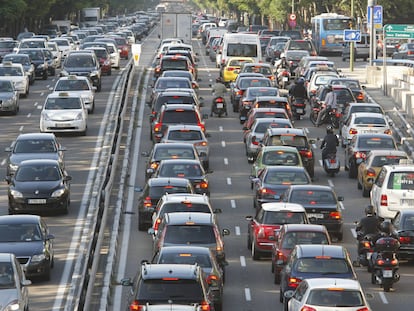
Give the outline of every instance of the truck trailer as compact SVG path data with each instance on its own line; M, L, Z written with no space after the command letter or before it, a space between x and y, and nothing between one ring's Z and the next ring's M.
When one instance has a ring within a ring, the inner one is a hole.
M192 36L192 27L191 29L192 21L192 14L183 12L161 12L161 32L160 37L161 39L172 38L179 38L183 40L187 44L191 44Z

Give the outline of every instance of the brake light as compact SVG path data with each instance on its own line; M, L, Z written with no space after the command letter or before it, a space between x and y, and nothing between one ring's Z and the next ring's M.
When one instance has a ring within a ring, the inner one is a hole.
M297 278L295 278L291 277L290 279L289 277L288 283L288 287L290 287L297 288L299 284L301 281L301 279Z
M153 229L157 231L161 222L161 219L159 218L157 218L154 223L153 228Z
M363 247L366 248L371 248L371 243L368 241L366 241L363 243Z
M364 159L366 158L366 154L363 152L356 152L355 154L355 158L359 159L358 158Z
M152 162L150 166L151 169L156 170L158 168L159 164L158 162Z
M264 195L275 195L276 193L274 190L266 188L262 188L264 189L261 189L261 194Z
M193 145L197 147L198 146L204 147L208 145L208 143L204 141L196 143Z
M129 308L130 311L138 311L143 310L143 306L139 304L139 301L137 300L133 300L130 305Z
M409 237L405 237L407 236L403 237L401 236L400 235L399 240L401 244L409 244L411 242L411 238Z
M337 211L336 212L332 212L329 214L329 218L334 219L341 219L341 213Z
M202 181L199 185L201 189L208 189L208 182L204 181Z
M236 95L238 95L242 96L244 92L242 91L244 90L238 90L236 93Z
M217 97L215 100L216 103L222 103L223 102L223 98L221 97Z
M207 278L207 282L209 285L213 285L218 283L219 279L216 275L214 275L210 274Z
M228 67L227 70L228 71L233 71L237 68L232 67Z
M349 134L354 135L358 133L357 129L352 128L349 130Z
M311 307L305 305L305 306L300 309L300 311L317 311L315 308Z
M198 123L197 125L201 128L204 133L205 131L205 125L203 123L199 122Z
M356 97L357 100L364 100L364 94L362 93L360 91Z
M408 52L407 50L407 55L414 55L414 51L409 50Z
M357 311L368 311L370 310L366 307L362 307L364 308L357 309Z
M255 140L251 142L253 143L251 144L255 145L259 145L259 142Z
M312 157L313 159L313 155L312 151L308 150L304 150L300 151L300 153L303 157L311 159Z
M201 305L200 306L201 311L208 311L212 310L210 308L210 306L207 301L202 301Z
M383 206L388 206L387 199L387 195L383 194L382 194L380 198L380 205Z
M157 132L161 132L162 126L162 124L160 123L156 123L158 124L155 124L154 128L154 132L159 133Z
M388 129L384 131L384 135L385 134L391 135L392 133L391 129Z
M374 171L371 167L370 169L368 169L366 174L368 178L369 177L374 177L376 176L375 169Z
M147 196L148 197L145 197L143 204L145 208L149 208L152 207L151 197Z
M336 159L334 158L332 158L328 160L330 161L328 162L332 163L336 163Z
M156 72L154 73L160 73L161 69L160 67L156 67L154 71Z

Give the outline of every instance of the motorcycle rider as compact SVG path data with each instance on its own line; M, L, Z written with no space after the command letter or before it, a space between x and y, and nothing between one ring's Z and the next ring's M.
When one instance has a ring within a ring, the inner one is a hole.
M332 85L328 85L327 88L328 93L326 94L324 104L325 102L325 106L319 112L316 122L316 127L320 126L321 122L325 117L326 113L332 109L335 109L337 106L337 97L336 93L332 90Z
M291 102L292 100L292 98L299 98L308 99L307 92L307 91L304 85L305 81L303 77L300 77L295 83L289 90L289 94L291 98Z
M227 92L227 90L226 86L222 83L220 78L218 78L217 77L215 85L214 83L212 87L213 100L212 102L210 116L213 116L213 113L215 109L215 99L219 97L222 97L223 99L223 106L225 113L226 117L228 115L227 110L226 101L225 103L224 97Z
M357 238L359 242L367 235L372 235L374 244L380 233L381 220L376 216L374 212L374 208L372 205L368 205L365 209L365 216L357 223L356 228ZM358 242L358 253L360 256L362 249L362 245Z
M336 155L337 150L336 146L339 146L339 142L338 137L334 134L334 130L332 126L328 125L326 129L326 135L322 141L320 148L322 149L322 161L325 160L328 154L335 153Z
M284 69L288 69L290 72L290 67L291 67L289 62L288 62L284 53L282 53L280 54L280 58L279 60L275 62L275 66L276 72L279 72L279 70Z

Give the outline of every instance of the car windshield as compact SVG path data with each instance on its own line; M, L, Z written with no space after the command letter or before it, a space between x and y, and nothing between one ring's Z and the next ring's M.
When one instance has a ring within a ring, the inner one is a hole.
M165 244L176 244L193 245L212 244L216 244L216 236L214 231L213 226L207 225L169 225L166 229L164 240Z
M282 246L282 248L287 249L293 249L295 245L300 244L329 244L329 241L327 237L324 233L320 232L306 231L300 232L302 231L297 231L299 232L290 232L286 233L283 239Z
M182 253L162 253L159 258L157 263L162 264L190 264L192 265L197 264L203 268L210 268L213 266L212 265L209 254L206 253L202 254L196 254L188 252L186 252L184 248Z
M88 83L86 80L59 80L55 88L55 91L85 91L90 90Z
M54 166L38 165L39 166L32 165L34 166L23 166L19 167L17 171L16 170L15 180L19 182L30 182L51 181L57 181L61 179L61 175L58 167Z
M140 299L145 297L145 301L149 302L154 301L158 302L163 301L167 302L171 300L178 304L180 301L187 302L189 301L194 302L200 302L205 299L203 293L201 285L195 280L189 279L171 278L167 280L161 279L155 279L143 280L138 288L137 298Z
M159 176L164 177L201 177L202 173L200 165L196 164L181 164L167 163L169 164L162 165L160 168Z
M31 139L29 140L18 140L15 145L13 151L15 153L54 153L57 151L55 146L53 142L50 140L41 140Z
M72 57L68 57L66 61L65 66L70 67L94 67L93 58L89 56L84 57L78 56L74 56Z
M327 204L331 205L337 203L337 201L334 195L331 191L321 190L322 191L316 190L293 190L290 197L289 201L292 202L301 204L312 205Z
M340 258L333 258L329 256L321 256L319 257L300 258L296 261L294 265L294 269L301 273L317 273L328 277L328 275L345 274L352 274L351 268L350 268L345 260Z
M351 290L317 289L313 289L309 294L306 303L307 305L329 307L358 307L365 306L365 304L360 291L355 290Z
M16 286L14 278L13 266L12 266L11 262L1 262L0 265L0 289L3 289L16 288Z
M0 243L11 242L22 242L41 241L41 235L40 228L35 224L16 224L0 224Z
M0 81L0 92L12 92L14 91L13 86L11 82L12 81Z
M263 224L267 224L269 225L276 224L274 225L291 224L302 224L306 223L304 215L305 214L300 212L282 211L265 211L263 219Z
M69 97L65 98L48 98L44 108L46 110L67 110L78 109L82 109L82 105L80 99L76 97Z
M287 152L275 150L276 151L266 151L263 153L263 157L262 164L267 165L281 165L294 166L299 165L299 161L298 154L296 153L291 152Z

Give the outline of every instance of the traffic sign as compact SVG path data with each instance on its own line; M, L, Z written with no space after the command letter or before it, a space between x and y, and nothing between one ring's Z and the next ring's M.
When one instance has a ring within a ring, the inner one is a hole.
M377 28L382 28L383 20L383 7L380 5L376 5L373 7L367 7L367 23L368 27L371 27L371 16L373 15L373 18L374 28L379 29ZM372 15L371 12L373 8L373 13Z
M292 14L289 15L289 20L292 21L296 20L296 15L292 13Z
M394 24L389 24L384 26L385 36L387 38L391 38L410 39L414 39L414 25Z
M358 30L345 29L343 35L343 39L345 42L349 42L351 41L356 42L360 42L361 40L361 32L362 31Z

